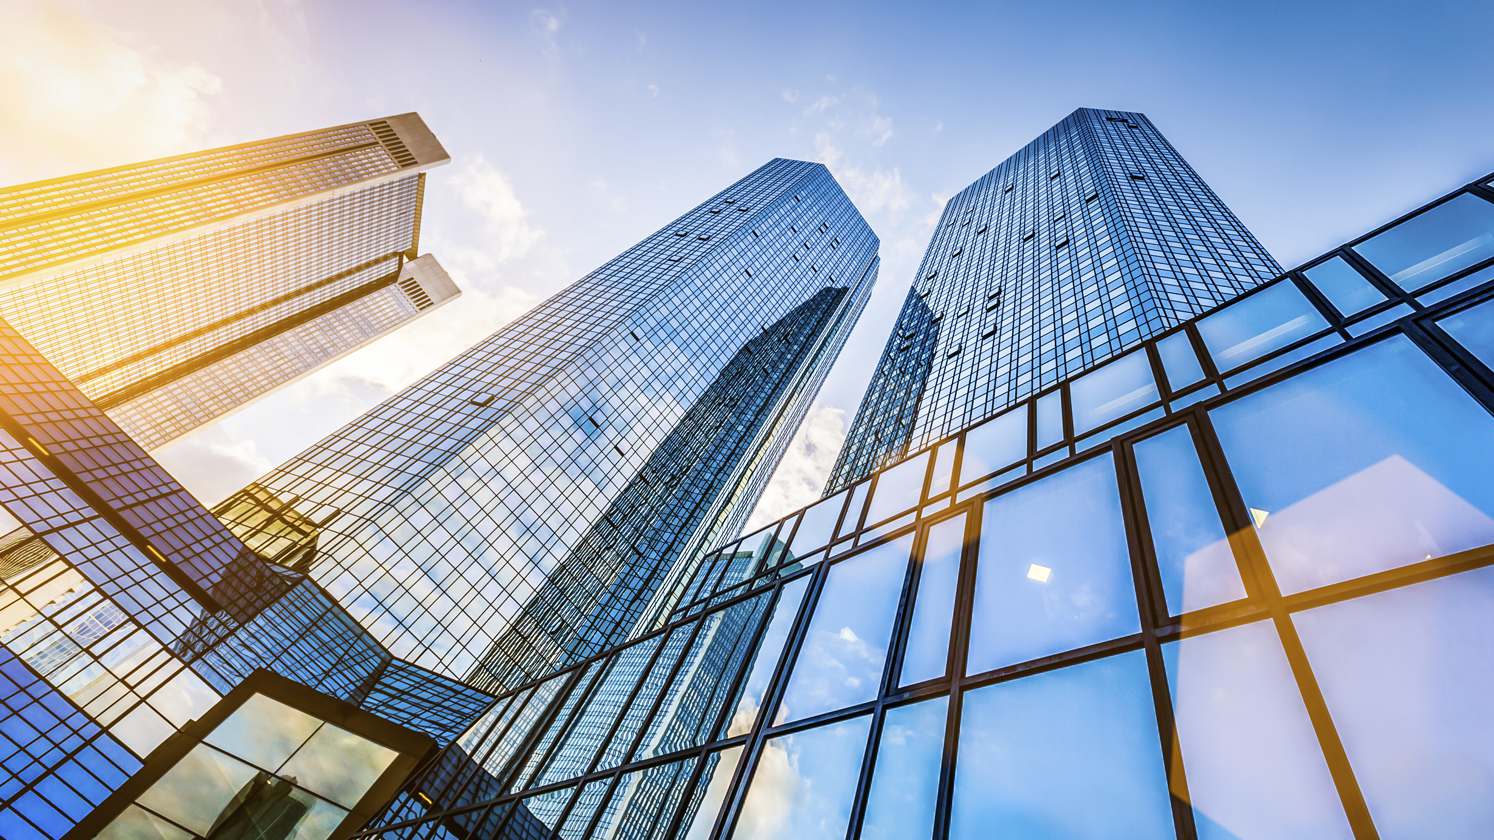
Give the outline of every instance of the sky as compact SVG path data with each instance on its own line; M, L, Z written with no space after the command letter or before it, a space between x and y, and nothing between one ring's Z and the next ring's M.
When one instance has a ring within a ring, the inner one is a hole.
M1494 3L1011 3L898 5L867 3L574 3L210 2L111 2L0 0L5 48L0 54L0 184L10 184L396 113L418 110L449 151L453 162L430 173L421 241L463 288L462 297L401 330L156 452L162 463L208 503L223 497L409 383L773 156L826 163L882 239L882 270L875 293L766 495L758 520L816 499L945 200L1078 106L1144 111L1284 266L1299 263L1494 168L1489 49Z

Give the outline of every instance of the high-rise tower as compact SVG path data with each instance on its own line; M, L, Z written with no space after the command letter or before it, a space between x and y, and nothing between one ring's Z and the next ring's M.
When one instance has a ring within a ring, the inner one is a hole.
M1280 273L1278 264L1143 114L1080 108L952 198L946 206L831 476L828 490L837 490L891 460L1018 402L1241 293Z
M344 354L456 296L458 291L434 259L417 255L425 171L450 159L418 115L404 114L0 189L0 314L145 448L154 448Z
M876 275L878 240L823 165L776 159L707 200L422 380L295 457L218 508L235 532L253 547L293 531L311 542L288 554L396 654L484 687L510 684L625 638L678 559L739 529L866 300Z

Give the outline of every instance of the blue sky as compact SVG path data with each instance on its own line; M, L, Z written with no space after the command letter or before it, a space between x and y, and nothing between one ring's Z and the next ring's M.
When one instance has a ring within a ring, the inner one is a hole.
M38 3L2 0L10 44L0 63L0 112L10 126L0 182L15 182L407 110L419 110L451 152L454 163L431 174L423 246L444 262L467 293L423 321L161 451L162 462L209 499L229 491L401 387L771 156L827 162L882 238L884 266L878 288L768 502L777 508L809 501L854 409L944 200L1077 106L1144 110L1283 264L1292 265L1494 167L1488 52L1494 7L1486 3L1232 4L1014 3L976 5L499 3Z

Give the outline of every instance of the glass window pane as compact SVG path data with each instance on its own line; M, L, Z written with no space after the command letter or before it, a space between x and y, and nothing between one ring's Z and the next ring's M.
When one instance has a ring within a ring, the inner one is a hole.
M995 837L1048 838L1161 838L1174 836L1169 796L1143 652L1133 651L970 691L964 696L951 818L950 840L984 840Z
M1486 568L1315 609L1293 618L1381 838L1486 838L1494 835L1494 729L1489 722L1489 698L1494 695L1494 583L1494 568Z
M842 536L854 533L859 526L870 481L865 480L850 488L851 497L846 511L837 530L837 536Z
M950 481L952 476L956 449L956 440L948 440L936 449L934 455L934 464L931 471L928 493L929 497L935 497L950 489Z
M900 685L909 685L944 676L947 669L951 624L954 610L961 551L964 542L965 516L960 515L935 524L929 530L921 561L918 565L918 584L901 668Z
M774 738L765 743L732 836L738 838L809 838L844 836L870 727L870 715L864 715L845 721Z
M806 576L784 584L771 619L752 658L751 668L728 725L727 738L747 733L757 720L761 703L777 665L801 604L810 578Z
M832 566L809 623L774 724L801 719L873 699L878 693L897 609L908 566L912 538L907 537L888 542Z
M692 799L680 824L685 827L681 835L684 840L708 840L719 814L722 804L730 790L730 785L742 752L742 747L736 746L710 754L705 760L706 766L695 788L705 791L698 802Z
M977 673L1137 632L1139 626L1133 581L1111 455L1106 453L986 502L980 539L968 673Z
M332 724L326 724L319 729L281 769L281 775L295 779L297 783L348 808L353 808L397 757L397 753Z
M1489 414L1403 336L1395 336L1210 411L1218 436L1282 591L1291 593L1494 542L1494 447L1488 446L1494 426Z
M263 695L255 694L249 698L212 731L204 740L265 769L275 771L303 744L322 723L322 721Z
M1309 281L1324 294L1338 311L1345 316L1353 315L1386 299L1385 295L1376 288L1357 270L1341 257L1335 256L1304 272Z
M943 757L944 735L949 698L940 698L890 709L884 721L860 836L861 840L904 840L932 835L938 784Z
M130 806L106 826L99 836L100 840L191 840L193 835L177 827L166 820L135 805Z
M1036 445L1039 451L1064 439L1061 397L1061 392L1056 390L1038 398L1036 405Z
M1494 371L1494 298L1478 305L1442 318L1437 322L1439 326L1490 369Z
M1162 647L1199 840L1233 840L1237 838L1308 837L1317 838L1352 837L1334 785L1276 632L1269 622L1258 623L1188 638Z
M641 840L661 836L684 796L691 789L688 783L696 765L693 757L630 772L622 775L591 836L605 840Z
M572 778L586 772L593 757L619 713L628 703L628 698L662 637L656 636L623 649L611 658L608 670L575 719L536 784L544 785Z
M1027 427L1028 407L1024 404L978 426L966 433L960 473L960 484L967 484L1027 457L1028 445Z
M1177 614L1243 598L1246 594L1188 427L1179 426L1136 443L1134 453L1165 599L1171 614Z
M916 506L921 498L929 457L927 451L882 472L878 478L868 510L866 525L871 525Z
M1494 205L1474 195L1464 193L1359 244L1353 248L1406 291L1413 291L1494 255Z
M1156 345L1170 388L1175 392L1202 380L1204 375L1201 365L1189 339L1185 332L1180 331L1159 341Z
M1198 321L1195 326L1221 372L1229 371L1268 353L1327 328L1328 323L1292 282L1283 281Z
M530 796L522 800L504 830L504 837L551 837L551 831L559 826L560 818L574 791L573 786Z
M1143 349L1127 354L1075 379L1070 385L1070 397L1076 435L1084 433L1119 417L1136 411L1160 400L1147 355Z
M163 815L198 834L207 834L226 806L260 771L205 745L198 744L138 798L140 804Z
M797 557L822 547L829 542L845 500L845 490L833 496L820 501L806 510L791 543L791 554Z

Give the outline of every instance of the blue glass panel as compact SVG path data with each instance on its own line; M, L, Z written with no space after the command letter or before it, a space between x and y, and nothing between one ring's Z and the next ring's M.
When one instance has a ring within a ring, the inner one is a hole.
M1293 283L1283 281L1197 321L1196 328L1221 372L1229 371L1273 351L1327 328L1328 323Z
M711 753L705 760L705 766L696 788L705 790L697 803L693 800L688 804L681 824L683 840L708 840L719 814L720 808L730 790L733 775L741 758L742 747L738 746Z
M889 517L915 507L920 500L929 462L929 452L925 451L882 472L878 477L868 509L866 523L870 525L883 521Z
M1147 355L1143 350L1138 350L1114 360L1072 381L1070 385L1070 398L1075 434L1079 435L1117 418L1131 413L1157 402L1160 398Z
M790 554L799 556L824 546L831 540L837 520L845 503L845 491L825 499L806 509L791 544Z
M751 658L751 667L727 727L728 738L749 732L757 719L763 698L775 670L805 594L810 576L804 576L784 584L770 620L761 640Z
M1366 317L1361 320L1349 325L1345 328L1349 335L1355 337L1361 336L1400 319L1411 314L1413 310L1408 304L1400 303L1385 310Z
M1403 336L1394 336L1210 411L1214 426L1282 590L1291 593L1494 542L1494 447L1488 446L1494 426L1489 414Z
M1027 428L1028 407L1024 404L978 426L966 432L960 472L960 483L967 484L993 472L1025 458L1028 450Z
M1246 594L1220 518L1187 426L1179 426L1134 444L1134 453L1166 603L1172 615L1242 598Z
M881 545L832 566L816 604L774 723L801 719L873 699L879 690L897 608L908 568L911 538L905 537Z
M1440 319L1437 324L1487 367L1494 371L1494 299L1482 303Z
M1234 840L1238 838L1310 837L1315 838L1352 837L1334 785L1276 632L1268 621L1201 635L1162 647L1199 840Z
M1224 379L1225 388L1233 389L1261 378L1271 373L1313 356L1342 342L1342 338L1336 333L1330 333L1248 368Z
M987 501L981 532L968 666L969 673L977 673L1137 632L1139 625L1133 582L1112 459L1108 452Z
M928 837L932 834L948 707L948 697L939 698L895 708L887 712L882 730L860 835L861 840L905 840L909 838Z
M1039 450L1043 449L1062 440L1064 436L1063 427L1061 392L1056 390L1038 398L1036 405L1036 445Z
M1176 392L1203 379L1205 374L1189 339L1184 331L1180 331L1157 342L1156 347L1164 369L1171 391Z
M1417 299L1424 305L1429 307L1439 302L1450 298L1481 285L1486 282L1494 279L1494 266L1490 266L1427 292L1417 295Z
M1494 727L1489 724L1489 698L1494 695L1494 650L1487 641L1494 636L1494 568L1486 568L1319 608L1293 616L1302 641L1381 838L1487 838L1494 834Z
M790 838L837 837L845 834L870 726L870 715L864 715L845 721L774 738L765 743L732 836L736 838Z
M1162 838L1174 836L1169 798L1144 656L1139 650L973 690L964 696L950 830L951 840L985 840L996 837L1043 838Z
M1413 291L1494 255L1494 205L1466 192L1355 246L1354 250L1367 259L1404 290Z
M1335 256L1303 272L1317 289L1323 293L1342 315L1351 316L1386 299L1385 295L1370 283L1363 275L1340 256Z
M957 581L964 538L965 516L960 515L933 525L929 530L921 561L918 565L918 582L901 671L900 684L909 685L944 676L947 669L951 623L954 611Z

